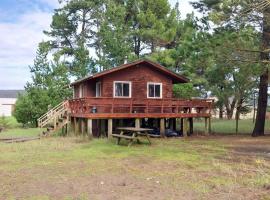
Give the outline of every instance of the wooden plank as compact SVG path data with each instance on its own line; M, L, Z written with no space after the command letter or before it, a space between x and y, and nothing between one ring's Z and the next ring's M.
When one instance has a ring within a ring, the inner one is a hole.
M144 128L130 127L118 127L117 130L131 131L140 132L151 131L154 129Z
M29 141L36 140L40 139L40 137L30 137L26 138L19 138L8 140L2 141L5 143L16 143Z
M132 136L124 135L116 134L112 134L113 137L121 138L130 139L134 139L134 137Z

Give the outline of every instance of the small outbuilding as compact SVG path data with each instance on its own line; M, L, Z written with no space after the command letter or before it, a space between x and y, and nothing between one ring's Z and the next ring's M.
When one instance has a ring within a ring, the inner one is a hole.
M23 90L0 90L0 116L11 116L13 111L15 108L15 104L17 100L19 93L23 93Z

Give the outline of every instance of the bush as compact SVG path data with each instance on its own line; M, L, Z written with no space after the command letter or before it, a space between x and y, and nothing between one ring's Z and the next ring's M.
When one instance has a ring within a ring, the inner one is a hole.
M1 116L0 121L0 127L1 129L5 129L8 128L9 125L8 121L5 116Z

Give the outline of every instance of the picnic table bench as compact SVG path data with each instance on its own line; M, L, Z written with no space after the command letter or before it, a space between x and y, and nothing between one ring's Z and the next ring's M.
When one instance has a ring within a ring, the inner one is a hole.
M145 128L127 127L119 127L116 129L120 131L120 134L112 134L112 136L117 138L117 145L119 145L121 139L125 139L130 141L128 145L129 147L134 141L135 139L139 144L140 142L139 137L146 137L150 145L151 143L150 139L148 133L148 132L154 130L152 129Z

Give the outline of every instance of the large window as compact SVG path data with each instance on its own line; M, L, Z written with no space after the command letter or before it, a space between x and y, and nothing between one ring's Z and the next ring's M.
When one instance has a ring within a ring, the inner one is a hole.
M156 83L148 82L147 85L147 98L162 98L162 83Z
M100 97L101 95L101 82L97 82L96 85L96 97Z
M127 81L115 81L114 84L114 97L121 97L130 98L131 96L131 82Z

